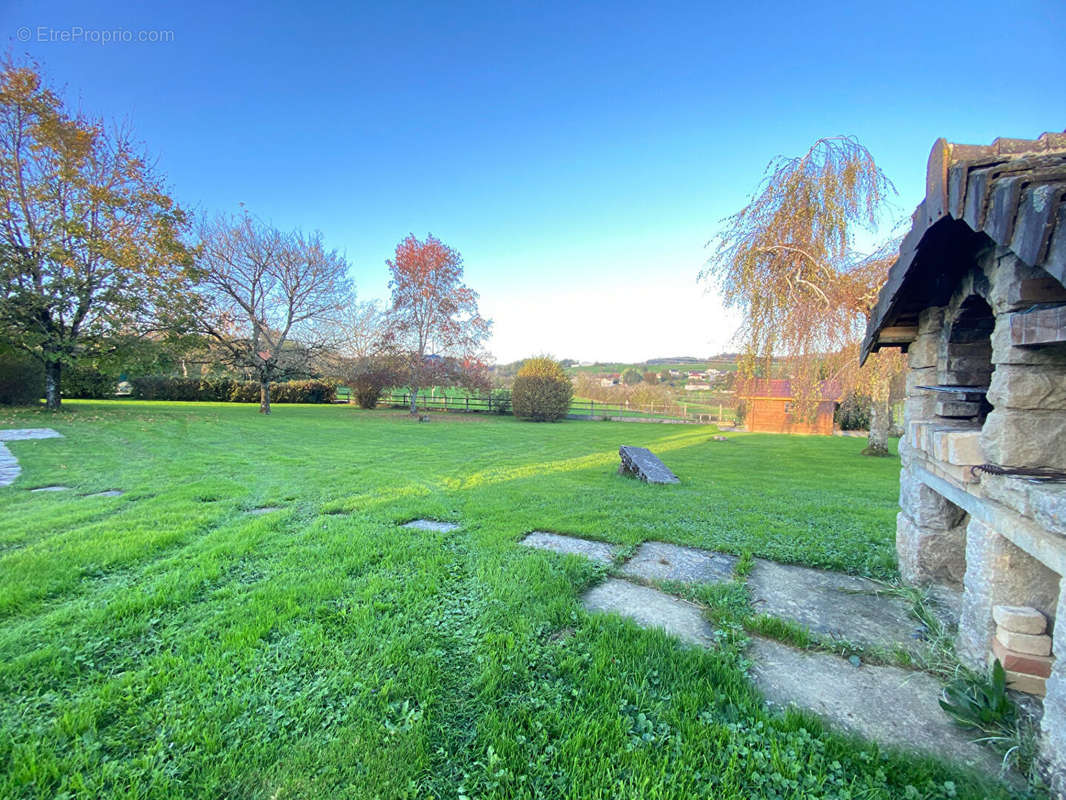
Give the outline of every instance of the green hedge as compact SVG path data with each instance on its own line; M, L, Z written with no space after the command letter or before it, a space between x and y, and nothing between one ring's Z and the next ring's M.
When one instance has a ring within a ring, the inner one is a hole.
M38 403L43 394L44 384L44 372L43 365L27 353L17 351L4 345L0 345L0 405L30 405Z
M188 378L164 376L148 376L130 379L133 398L147 400L236 402L253 403L260 400L260 384L256 381L240 381L228 378ZM333 403L336 398L336 383L322 380L283 381L270 383L271 401L278 403Z

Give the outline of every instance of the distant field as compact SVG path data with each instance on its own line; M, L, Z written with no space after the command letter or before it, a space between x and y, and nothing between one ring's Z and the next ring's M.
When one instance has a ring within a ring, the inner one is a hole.
M740 798L771 797L895 798L1006 797L950 765L891 753L828 731L812 716L768 712L745 676L744 633L751 611L741 583L712 587L697 597L724 635L714 650L685 649L667 635L583 611L577 599L605 570L577 557L528 550L517 542L531 529L553 530L633 546L650 538L887 578L895 575L894 535L899 461L859 457L864 442L838 438L735 435L716 443L714 427L582 422L532 424L505 417L436 414L427 426L394 409L367 413L351 406L278 406L269 418L245 404L72 402L57 416L34 411L0 412L0 427L53 426L67 438L9 444L25 470L13 486L0 491L0 796L7 798L102 797L173 798ZM650 447L681 477L680 486L650 486L615 474L621 443ZM451 533L416 532L396 526L417 516L456 521L462 529ZM68 492L32 494L27 489L52 483L72 487ZM122 489L122 498L83 498L103 489Z

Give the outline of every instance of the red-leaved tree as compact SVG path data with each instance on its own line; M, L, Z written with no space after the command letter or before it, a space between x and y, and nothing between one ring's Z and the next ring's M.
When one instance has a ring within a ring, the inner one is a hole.
M417 396L420 389L432 385L442 359L473 365L482 364L481 346L489 334L491 321L482 317L478 310L478 294L463 283L463 264L461 254L430 234L423 242L411 234L398 244L393 258L386 261L391 274L392 305L389 314L391 332L405 358L411 395L411 414L417 414Z

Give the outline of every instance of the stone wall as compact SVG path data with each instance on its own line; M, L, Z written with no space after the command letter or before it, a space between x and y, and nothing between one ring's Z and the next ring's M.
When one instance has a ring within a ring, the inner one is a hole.
M1066 631L1055 637L1056 622L1066 614L1062 575L1066 572L1066 484L1036 484L1017 477L974 474L972 466L987 463L1008 467L1042 467L1066 471L1066 344L1019 348L1011 342L1011 320L1041 299L1042 293L1063 291L1044 271L1026 266L1003 247L982 251L973 270L961 279L946 306L927 308L919 314L916 336L908 347L908 370L904 408L905 435L900 444L901 465L900 510L897 520L897 547L901 575L908 583L946 586L962 592L958 645L958 656L973 669L986 668L995 628L991 609L998 604L1033 606L1048 616L1055 660L1048 682L1042 731L1045 753L1060 797L1066 794ZM918 388L925 384L968 385L988 383L987 403L956 403L951 396Z

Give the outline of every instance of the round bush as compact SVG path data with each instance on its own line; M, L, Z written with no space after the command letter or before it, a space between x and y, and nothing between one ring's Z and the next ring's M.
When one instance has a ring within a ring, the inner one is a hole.
M556 421L563 418L568 412L573 390L571 381L558 363L548 357L539 357L526 360L518 372L513 385L511 396L513 412L516 417L537 421Z

